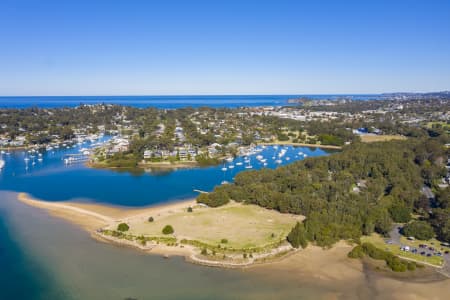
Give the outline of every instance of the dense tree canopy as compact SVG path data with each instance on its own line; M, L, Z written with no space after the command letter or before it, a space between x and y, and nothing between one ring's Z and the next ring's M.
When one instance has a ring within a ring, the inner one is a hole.
M311 158L272 170L268 169L238 173L233 184L217 187L214 191L206 196L202 195L197 200L212 206L222 205L230 199L241 202L255 204L284 213L305 214L304 228L307 239L323 246L329 245L341 239L357 238L363 234L369 234L375 231L385 235L389 231L392 221L408 221L415 204L421 196L420 188L441 173L444 166L440 161L446 154L443 146L436 147L433 139L412 139L405 141L394 141L368 144L356 143L344 148L343 152L324 157ZM436 214L433 218L435 224L443 224L448 227L448 217L443 211L441 219ZM440 236L447 236L449 231L444 231Z
M434 236L434 232L433 229L430 224L424 221L412 221L412 222L405 225L402 229L402 233L406 236L410 237L414 237L421 240L426 240L430 239Z

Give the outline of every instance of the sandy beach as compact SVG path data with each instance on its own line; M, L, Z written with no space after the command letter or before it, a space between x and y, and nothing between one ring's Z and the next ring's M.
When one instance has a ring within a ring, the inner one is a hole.
M45 209L52 215L60 217L80 226L89 231L95 230L116 221L126 221L127 218L139 216L146 217L149 215L160 215L182 209L197 203L193 199L158 205L136 209L131 208L127 209L111 206L88 203L81 203L68 201L60 202L53 202L38 200L33 198L25 193L19 193L18 200L28 205L40 208Z
M284 278L288 280L297 280L323 286L332 291L327 299L339 299L347 295L341 293L342 285L347 286L346 290L354 291L358 299L447 299L450 283L450 279L441 276L429 268L413 275L380 272L376 270L375 264L347 258L347 254L353 247L342 240L330 249L324 249L310 245L305 249L294 252L280 258L260 264L253 264L245 266L245 272L264 274L268 278ZM112 222L125 221L129 218L139 216L145 219L149 214L162 216L195 204L195 200L190 200L137 209L126 209L110 206L86 203L62 202L49 202L37 200L24 193L20 193L18 197L19 201L35 207L47 210L50 214L64 219L80 226L92 234L93 238L105 242L126 246L136 247L136 244L121 240L109 240L103 236L96 235L95 230ZM182 247L174 247L161 244L141 248L141 250L168 257L173 255L186 257L187 261L202 264L202 261L189 259L195 253L195 249L189 245ZM218 263L217 267L228 267ZM205 265L212 265L205 261Z
M124 222L129 224L146 223L149 216L153 216L159 219L172 216L185 211L189 207L195 207L197 204L195 200L187 200L141 208L137 209L133 209L88 203L81 203L68 201L60 202L52 202L35 199L25 193L18 193L18 200L28 205L47 210L51 215L62 218L70 222L79 226L90 233L93 238L99 241L135 248L153 254L161 255L166 257L173 256L183 256L188 261L202 265L232 268L238 268L247 267L269 261L278 260L280 255L286 254L292 251L292 247L286 243L263 253L255 253L253 259L246 261L242 259L242 254L232 254L228 256L229 261L224 261L215 257L206 257L200 254L200 249L189 244L179 245L169 245L162 243L147 243L141 246L138 242L103 234L99 229L103 228L110 229L116 228L118 224ZM192 237L186 236L176 236L179 240L183 238L192 239ZM230 207L240 206L240 204L236 204Z

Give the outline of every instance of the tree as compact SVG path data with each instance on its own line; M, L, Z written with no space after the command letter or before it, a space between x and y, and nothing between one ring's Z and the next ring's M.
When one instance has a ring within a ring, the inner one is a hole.
M129 230L129 225L125 223L120 223L117 228L118 231L124 232Z
M389 214L386 210L381 210L378 214L377 218L375 222L375 228L374 228L376 232L382 235L387 235L390 230L392 226L392 220Z
M202 203L207 205L211 207L216 207L224 205L228 203L230 199L226 190L226 186L217 186L212 193L201 193L196 199L198 203Z
M404 223L408 222L411 218L411 208L407 207L402 205L396 204L389 209L389 213L390 213L392 218L395 222Z
M162 229L162 233L166 235L171 234L175 233L174 232L174 230L172 226L171 225L167 225Z
M433 226L439 240L446 242L450 242L450 208L443 209L441 208L435 208L437 209L433 209L433 213L431 215L431 221L430 219L432 226Z
M309 242L307 242L305 229L303 223L297 222L296 224L287 237L287 239L291 244L294 248L299 248L300 246L305 249L308 243Z
M188 207L187 212L192 213L190 212L194 212L193 211L192 207Z
M412 222L405 225L402 229L402 234L409 237L410 236L414 237L421 240L427 240L431 239L434 235L434 233L433 229L430 224L424 221L412 221Z
M154 220L154 219L151 215L148 219L148 222L153 222Z

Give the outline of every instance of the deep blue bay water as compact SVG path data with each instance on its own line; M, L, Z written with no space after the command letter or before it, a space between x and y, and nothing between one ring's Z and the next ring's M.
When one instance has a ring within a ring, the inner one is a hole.
M24 108L36 106L44 108L65 107L74 107L83 104L96 104L103 103L132 106L141 108L146 107L154 107L168 109L172 109L186 107L199 107L203 106L216 107L226 107L230 108L248 106L279 106L288 105L287 100L293 98L306 97L312 99L338 99L343 97L358 100L382 99L382 95L372 94L337 95L325 94L323 95L203 95L197 96L193 95L189 96L0 96L0 108Z
M0 264L2 268L0 275L0 299L198 299L297 299L299 295L312 300L331 291L326 288L312 284L300 285L295 281L261 273L249 273L198 266L183 262L181 258L166 260L158 256L146 255L132 249L124 249L96 242L85 232L75 226L57 218L49 218L46 212L26 205L17 201L17 192L26 192L38 198L50 201L75 200L131 207L144 206L194 197L198 194L192 189L211 190L223 181L232 181L236 174L246 170L245 165L252 165L254 171L263 167L272 168L305 158L300 152L310 157L328 155L327 151L317 148L268 146L259 153L250 156L247 164L242 156L218 166L203 168L184 169L166 172L151 172L135 173L89 168L80 163L66 165L63 160L66 154L78 153L81 147L90 147L88 143L73 148L42 152L42 163L34 153L34 158L26 151L17 151L1 154L6 163L0 174ZM267 167L257 157L261 154L267 161ZM285 155L280 158L281 149L287 150Z
M282 148L268 146L259 153L250 156L250 162L245 164L243 156L234 161L207 168L184 169L173 171L145 171L141 173L88 168L81 163L65 165L64 158L67 154L79 153L80 148L91 146L84 144L71 148L62 148L52 151L42 151L42 162L36 152L32 157L26 150L0 154L5 163L4 169L0 171L0 290L0 299L119 299L298 299L299 295L308 299L315 299L334 291L312 283L299 285L297 281L288 280L277 275L252 273L203 267L186 263L180 258L165 260L159 256L145 255L132 249L124 249L96 242L87 233L75 226L57 218L50 217L46 212L26 205L17 201L17 192L26 192L37 198L49 201L75 200L130 207L146 206L198 196L194 189L209 191L223 181L231 182L237 173L247 170L245 166L251 164L254 170L265 167L272 168L304 159L302 152L311 157L327 155L331 152L316 148L288 147L279 164L275 162ZM290 96L223 96L219 99L205 97L177 97L162 98L118 97L90 97L0 97L0 107L26 108L31 106L48 107L76 106L82 103L91 104L105 102L139 107L154 106L162 108L171 108L206 105L220 107L267 105L284 105ZM267 166L255 158L260 155L267 159Z
M144 206L182 199L192 198L198 195L193 189L209 191L224 181L232 182L237 173L247 170L246 166L251 165L253 171L264 167L272 168L303 159L305 154L309 157L321 156L330 153L322 149L290 146L280 147L267 146L260 152L248 157L249 163L245 162L244 157L237 157L234 161L211 167L160 171L149 170L138 173L134 172L103 169L94 169L86 167L83 163L64 164L63 159L68 154L78 154L80 148L89 146L85 144L73 148L42 152L42 162L37 161L37 155L33 158L25 151L13 151L10 155L2 154L2 158L5 162L5 167L0 174L0 182L1 190L29 193L35 197L50 201L74 200L81 201L90 201L123 206ZM266 166L256 158L257 154L263 156L266 160ZM283 157L277 157L283 147L286 152ZM25 161L26 157L30 161ZM221 170L225 167L226 171ZM229 168L232 164L233 168Z

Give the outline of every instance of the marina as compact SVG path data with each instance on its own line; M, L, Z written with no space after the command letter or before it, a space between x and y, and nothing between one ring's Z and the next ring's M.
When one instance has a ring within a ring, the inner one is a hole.
M224 163L217 166L188 168L174 171L145 170L127 171L123 170L95 169L90 168L85 165L89 158L87 152L91 153L93 149L100 146L114 138L119 138L105 135L96 140L86 139L81 143L67 144L65 148L54 144L52 150L41 149L29 152L24 150L17 150L8 155L2 155L4 162L4 166L0 174L0 183L4 189L29 193L38 198L54 201L77 199L84 201L92 201L127 206L142 206L195 197L199 194L193 190L211 191L215 186L225 182L233 182L234 177L240 172L248 170L257 170L263 168L273 168L302 159L300 156L289 161L284 160L279 162L275 159L281 151L293 157L300 151L316 156L328 155L329 151L316 148L297 147L285 146L281 147L269 146L258 146L250 148L240 155L234 158L224 160ZM52 185L52 189L43 188L48 185Z

